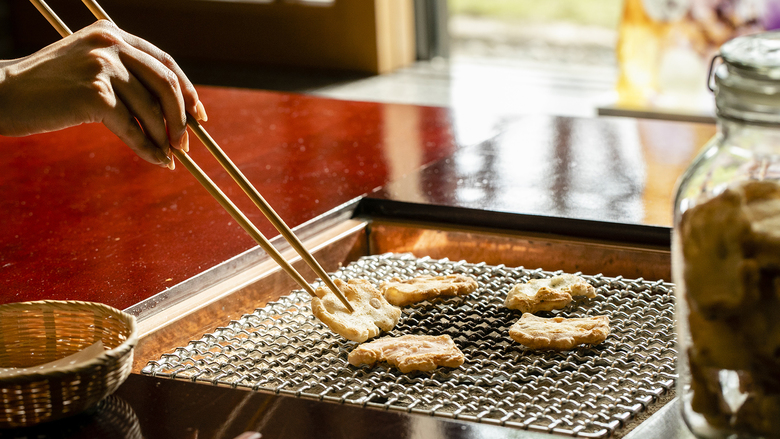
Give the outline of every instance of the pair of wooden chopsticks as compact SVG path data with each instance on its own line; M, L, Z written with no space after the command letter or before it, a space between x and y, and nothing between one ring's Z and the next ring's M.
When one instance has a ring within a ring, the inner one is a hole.
M187 114L187 125L255 204L311 268L337 296L350 312L355 311L345 297L322 267L303 245L298 238L228 157L213 139L192 115ZM263 235L185 152L171 148L175 156L185 167L206 189L244 230L305 290L315 297L314 290L296 270L292 267ZM59 33L63 38L73 33L43 0L30 0L36 8ZM113 22L99 4L94 0L82 0L97 19L104 19Z

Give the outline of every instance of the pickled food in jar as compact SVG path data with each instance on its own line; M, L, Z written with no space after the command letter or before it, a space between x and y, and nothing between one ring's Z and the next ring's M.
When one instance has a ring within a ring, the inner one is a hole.
M780 429L780 184L764 181L750 181L736 184L715 197L684 212L678 230L684 264L683 271L688 323L692 342L687 354L691 373L692 409L704 416L711 425L723 428L733 428L759 435L776 437ZM735 406L723 396L737 391L742 397ZM737 377L732 390L724 383L724 373Z

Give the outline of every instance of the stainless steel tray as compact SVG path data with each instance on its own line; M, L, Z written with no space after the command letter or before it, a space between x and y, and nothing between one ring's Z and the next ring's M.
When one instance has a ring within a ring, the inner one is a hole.
M508 329L521 315L502 306L507 293L518 282L555 275L547 271L413 257L409 255L387 254L363 257L338 271L338 278L364 278L377 285L394 276L406 278L422 274L466 273L476 277L480 287L473 295L421 303L405 308L399 324L389 335L420 334L449 334L466 356L466 363L458 369L440 369L427 373L404 374L385 366L355 368L347 363L347 354L358 345L333 333L311 314L309 295L297 290L151 362L141 370L145 374L244 388L355 405L503 425L522 429L573 436L600 438L624 433L619 430L643 412L660 408L659 400L674 391L675 365L674 298L672 284L601 276L582 276L598 289L598 298L575 301L564 309L548 314L569 317L608 315L613 330L603 344L560 352L528 350L508 338Z

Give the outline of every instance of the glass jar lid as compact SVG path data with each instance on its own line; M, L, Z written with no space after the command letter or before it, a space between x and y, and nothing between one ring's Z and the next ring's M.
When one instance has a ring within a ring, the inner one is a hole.
M758 34L737 37L721 45L720 54L726 63L740 69L773 79L780 79L780 32L767 32Z
M780 32L766 32L734 38L722 45L719 54L724 62L714 70L714 89L718 116L759 123L780 124Z

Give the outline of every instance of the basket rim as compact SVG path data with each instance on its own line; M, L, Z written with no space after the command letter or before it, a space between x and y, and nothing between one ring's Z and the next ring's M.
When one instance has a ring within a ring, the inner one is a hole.
M99 308L107 311L128 325L130 333L122 343L114 348L102 351L99 355L86 361L45 372L31 372L12 375L4 378L0 376L0 385L34 381L74 374L105 364L118 361L136 346L138 339L136 317L103 303L71 300L42 300L38 301L17 302L5 304L0 304L0 311L17 310L46 307L51 307L55 309L69 307Z

